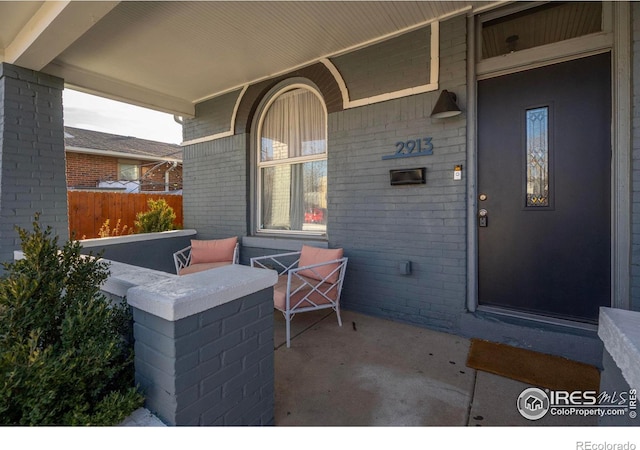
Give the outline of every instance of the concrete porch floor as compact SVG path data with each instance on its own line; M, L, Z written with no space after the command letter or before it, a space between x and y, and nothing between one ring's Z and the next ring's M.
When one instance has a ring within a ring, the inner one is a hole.
M553 416L549 414L537 421L526 420L516 409L516 402L520 393L530 385L466 367L469 339L347 311L342 311L343 327L338 326L335 313L323 311L300 314L293 319L291 347L287 348L285 342L285 320L276 310L274 323L275 365L275 426L597 426L597 417Z

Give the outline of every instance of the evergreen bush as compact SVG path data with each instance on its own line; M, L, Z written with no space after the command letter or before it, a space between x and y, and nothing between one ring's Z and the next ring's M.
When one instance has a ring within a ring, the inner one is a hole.
M81 247L78 241L68 241L59 249L57 236L53 238L51 228L42 230L36 213L32 232L17 227L25 259L3 264L6 273L0 279L0 425L112 425L118 423L143 404L143 397L134 386L133 351L131 344L131 313L128 305L113 305L100 291L100 287L109 275L107 263L97 257L80 255Z
M149 210L146 212L137 213L135 223L136 233L144 233L168 231L175 229L174 222L176 216L173 210L164 199L161 198L157 200L149 199L148 204Z

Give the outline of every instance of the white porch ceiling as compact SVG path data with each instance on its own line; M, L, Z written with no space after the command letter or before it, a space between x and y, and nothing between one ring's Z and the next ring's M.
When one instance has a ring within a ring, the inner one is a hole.
M288 71L382 38L400 33L437 19L464 13L496 2L433 1L192 1L56 2L0 1L0 60L64 78L69 87L178 115L193 116L195 103L252 82Z

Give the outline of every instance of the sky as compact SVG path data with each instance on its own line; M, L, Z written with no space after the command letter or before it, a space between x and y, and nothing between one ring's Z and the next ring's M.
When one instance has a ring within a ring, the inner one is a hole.
M173 115L160 112L68 89L64 89L63 94L64 122L65 126L140 138L175 144L182 143L182 127L174 121Z

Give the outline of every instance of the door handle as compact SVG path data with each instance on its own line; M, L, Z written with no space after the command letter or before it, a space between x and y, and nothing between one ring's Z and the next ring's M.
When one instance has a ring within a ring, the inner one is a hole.
M478 215L478 221L479 227L487 227L488 225L488 216L487 218L488 213L486 209L480 209Z

